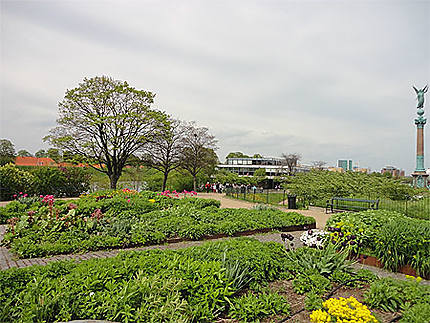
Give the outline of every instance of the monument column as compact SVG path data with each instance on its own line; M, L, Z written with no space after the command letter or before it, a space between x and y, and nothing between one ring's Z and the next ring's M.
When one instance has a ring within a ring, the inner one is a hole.
M426 172L424 165L424 127L426 123L426 118L422 115L424 115L424 93L427 93L428 85L422 89L418 90L414 87L417 94L418 104L417 109L417 113L418 117L414 120L417 127L417 139L416 162L416 169L412 174L414 187L429 187L428 175L429 176Z

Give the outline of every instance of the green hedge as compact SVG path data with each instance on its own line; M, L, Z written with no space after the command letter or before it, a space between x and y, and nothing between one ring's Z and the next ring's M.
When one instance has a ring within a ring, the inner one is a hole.
M20 192L26 193L30 195L45 195L49 194L58 197L75 197L88 190L90 186L90 174L85 168L71 167L17 167L13 164L9 164L4 166L0 167L0 200L12 200L17 193L18 196Z

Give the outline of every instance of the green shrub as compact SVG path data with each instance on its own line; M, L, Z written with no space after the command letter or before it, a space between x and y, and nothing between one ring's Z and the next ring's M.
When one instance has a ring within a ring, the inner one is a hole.
M310 292L306 294L306 297L304 302L305 304L305 306L304 306L306 310L311 311L321 309L323 308L323 301L321 296L320 293L312 292Z
M254 322L263 317L278 314L289 315L290 311L290 307L286 300L283 296L273 293L262 293L257 295L251 294L246 295L233 299L228 315L232 318L240 320L244 322Z
M430 250L430 222L425 220L402 218L397 219L388 221L378 232L375 250L377 256L384 266L384 267L396 272L402 266L406 264L411 264L416 271L421 275L430 275L430 264L429 260Z
M21 170L12 164L7 164L0 167L0 200L11 200L14 194L18 194L20 192L31 194L34 192L34 176L28 172Z
M294 291L298 294L303 294L307 292L313 291L315 293L319 294L323 294L330 289L331 285L330 280L323 276L319 274L299 274L293 281Z
M430 221L410 218L393 211L377 210L375 211L366 211L354 213L342 213L334 214L328 221L326 225L326 229L331 232L330 239L339 246L345 245L357 253L368 250L377 257L381 261L385 268L395 271L399 269L402 265L409 264L421 275L425 276L430 275L430 261L428 256L430 253ZM354 245L351 246L352 237L354 237Z
M152 195L122 190L91 194L72 202L55 203L52 209L44 205L34 210L35 213L31 219L25 214L19 215L19 230L15 230L15 234L6 236L4 243L10 245L13 251L21 257L31 257L115 247L126 247L157 244L173 238L182 238L197 240L220 233L230 235L249 230L268 229L276 229L289 226L314 223L315 219L292 212L287 213L279 210L271 210L263 211L243 209L220 209L211 201L203 203L198 199L174 200L169 208L164 208L167 204L158 203L156 199L148 199ZM159 200L164 201L165 197Z
M415 323L430 322L430 303L421 303L413 306L408 309L403 313L402 317L399 321L399 323Z
M247 300L236 301L236 293L243 284L238 284L237 278L249 273L256 277L274 278L281 275L282 267L282 245L274 243L262 243L252 239L236 239L232 241L208 242L201 246L174 251L170 250L154 250L139 252L124 252L113 258L94 259L78 263L67 261L52 263L45 266L33 266L25 268L0 271L0 321L14 322L41 321L67 321L79 319L100 319L113 321L184 322L206 322L215 321L218 316L229 311L230 304L236 304L231 313L237 317L248 318L274 314L289 314L289 306L283 298L277 295L263 293L257 297L258 311L251 313L242 306ZM278 264L270 267L272 260ZM235 269L235 264L241 265Z
M372 283L369 290L365 294L365 302L373 308L378 308L387 311L395 312L403 308L406 308L415 304L424 303L430 304L430 286L424 285L412 278L405 281L390 279L392 278L383 278Z

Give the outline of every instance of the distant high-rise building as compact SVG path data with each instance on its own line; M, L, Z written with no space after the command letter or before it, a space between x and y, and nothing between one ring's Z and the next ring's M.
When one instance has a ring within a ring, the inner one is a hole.
M341 159L337 161L337 167L344 169L344 171L352 171L353 169L353 164L352 160L346 159Z
M400 177L404 177L405 175L405 171L397 168L393 166L385 166L381 171L382 174L386 173L390 173L392 176L393 177L397 178Z

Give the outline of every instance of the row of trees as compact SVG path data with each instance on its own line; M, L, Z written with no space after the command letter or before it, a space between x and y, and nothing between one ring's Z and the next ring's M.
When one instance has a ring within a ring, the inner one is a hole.
M66 91L65 97L59 104L59 116L57 120L58 126L51 130L49 135L43 139L53 146L66 152L71 157L79 158L81 162L85 162L95 169L107 175L110 180L110 187L115 188L125 166L133 159L162 172L164 176L162 188L164 191L170 171L177 169L188 172L193 178L195 190L197 185L196 181L197 175L207 167L214 166L218 160L215 152L217 148L215 138L206 127L199 127L193 122L184 122L173 118L164 112L156 110L151 107L154 102L155 95L151 92L135 89L126 82L115 80L109 77L103 76L83 80L78 87Z

